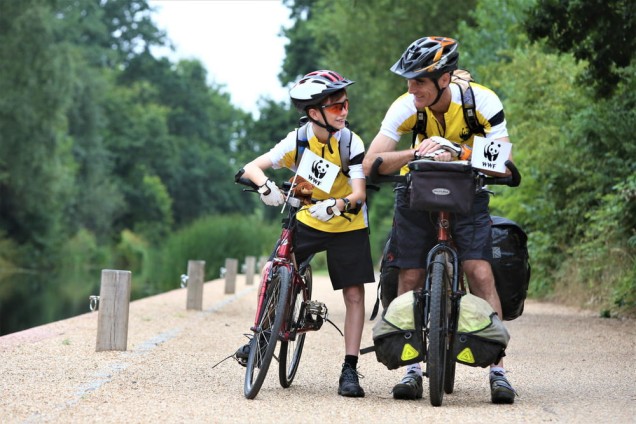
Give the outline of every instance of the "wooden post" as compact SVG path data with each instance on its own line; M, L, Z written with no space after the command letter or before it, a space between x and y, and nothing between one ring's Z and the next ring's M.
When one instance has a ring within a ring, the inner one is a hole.
M258 272L259 270L259 276L262 271L264 267L267 262L268 258L267 256L260 256L259 259L257 266Z
M96 347L96 351L105 351L112 350L127 351L127 339L129 315L129 305L131 289L131 272L120 270L102 270L99 302L98 323Z
M247 256L245 261L246 267L246 271L245 275L246 281L246 285L253 285L256 262L256 258L253 256Z
M238 266L238 260L231 258L227 258L225 264L226 271L225 276L225 294L231 294L235 293L236 287L236 278Z
M186 310L202 310L203 291L204 275L205 261L199 260L189 260L188 265L187 301L186 306Z

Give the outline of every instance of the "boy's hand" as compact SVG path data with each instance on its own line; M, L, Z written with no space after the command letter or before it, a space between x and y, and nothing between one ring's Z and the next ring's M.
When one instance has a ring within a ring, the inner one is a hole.
M275 183L268 179L265 183L258 188L260 195L261 200L267 205L272 206L276 206L280 205L284 203L285 199L282 193Z
M342 214L336 206L336 199L331 198L326 200L318 202L309 209L311 216L325 222L331 219L334 215L338 216Z

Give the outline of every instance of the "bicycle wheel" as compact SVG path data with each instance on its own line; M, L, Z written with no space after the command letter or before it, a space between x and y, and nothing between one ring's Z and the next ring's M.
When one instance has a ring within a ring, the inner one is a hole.
M444 378L446 367L446 359L448 348L448 324L449 320L448 313L448 282L445 268L446 264L444 253L439 253L435 256L430 270L431 286L430 311L429 322L429 342L427 360L427 372L429 380L429 393L430 401L433 406L439 406L442 404L444 392Z
M257 395L267 374L275 349L280 329L284 319L286 303L291 283L291 275L289 269L285 267L279 267L274 273L266 291L261 316L258 321L257 328L250 343L250 351L246 367L244 386L244 394L247 399L254 399Z
M294 340L291 340L281 343L279 355L279 378L281 386L284 388L290 387L298 369L299 364L304 344L306 333L300 333L295 336ZM312 273L311 266L307 266L302 277L307 287L307 296L305 299L301 286L296 287L295 293L290 296L290 309L291 307L290 321L287 328L291 330L301 322L300 312L304 312L304 308L301 308L303 304L311 299L312 283Z
M454 392L455 376L457 362L453 352L454 340L456 336L457 326L457 321L459 317L459 301L451 301L451 312L449 324L449 330L448 345L446 357L446 361L444 383L444 389L445 393L450 394Z
M444 381L444 390L446 394L451 394L454 390L456 367L457 363L453 354L453 348L455 336L457 329L457 323L459 316L459 300L453 300L449 294L448 309L449 313L447 347ZM452 295L453 290L452 285L454 268L451 264L449 256L446 252L447 262L447 268L448 284L447 288L451 291L448 293Z

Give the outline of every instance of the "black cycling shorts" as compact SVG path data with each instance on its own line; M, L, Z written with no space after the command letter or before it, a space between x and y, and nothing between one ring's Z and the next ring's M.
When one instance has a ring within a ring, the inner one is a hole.
M297 262L301 263L311 254L326 251L327 262L329 275L334 291L350 286L374 282L375 279L368 232L367 228L341 233L330 233L317 230L302 223L298 222L297 227L295 251Z
M437 242L437 229L436 225L437 213L411 210L409 206L409 190L402 187L396 189L395 210L390 244L387 256L387 265L405 269L424 268L428 252ZM451 214L451 233L459 254L459 260L481 259L489 261L492 259L492 250L491 221L489 211L489 195L485 190L476 194L471 213L467 215L457 214Z

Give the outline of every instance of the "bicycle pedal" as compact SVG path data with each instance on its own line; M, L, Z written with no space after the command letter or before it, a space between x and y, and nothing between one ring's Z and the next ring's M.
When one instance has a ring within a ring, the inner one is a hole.
M303 326L304 330L319 330L322 326L327 316L327 309L325 304L321 302L315 301L306 301L305 304L305 314Z
M322 317L323 319L326 318L327 314L327 308L325 304L321 302L317 301L307 301L306 303L306 307L307 315L314 315Z

